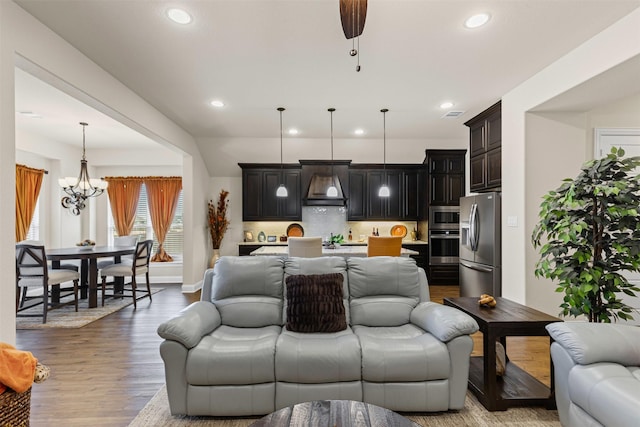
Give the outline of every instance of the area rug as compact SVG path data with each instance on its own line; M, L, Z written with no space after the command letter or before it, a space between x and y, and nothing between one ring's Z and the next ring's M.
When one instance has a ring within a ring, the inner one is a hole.
M47 323L42 324L42 305L38 305L21 312L18 314L37 314L39 317L16 317L16 329L36 329L59 328L80 328L88 324L106 316L132 304L134 300L130 297L123 298L106 298L104 308L101 304L101 300L99 297L98 307L93 308L89 308L87 299L80 300L78 311L76 313L73 304L63 306L49 310L47 314ZM152 295L164 289L162 288L152 289ZM144 303L145 299L140 299L137 304ZM62 302L67 301L63 297Z
M465 401L465 406L462 410L455 412L420 414L401 414L422 426L460 427L464 426L483 427L506 426L513 427L560 427L557 410L547 410L541 407L521 408L512 408L506 411L488 412L469 391ZM166 388L164 385L129 425L129 427L143 427L152 426L175 427L247 427L262 417L244 418L232 418L171 416L169 409Z

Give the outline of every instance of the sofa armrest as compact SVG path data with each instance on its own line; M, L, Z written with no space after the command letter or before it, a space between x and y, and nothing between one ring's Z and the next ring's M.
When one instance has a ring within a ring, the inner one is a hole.
M459 336L471 334L477 332L479 328L477 322L471 317L461 311L451 307L432 302L423 302L414 308L411 314L410 321L415 325L429 332L443 342L447 342Z
M555 342L562 346L576 363L583 365L601 362L610 362L617 363L627 366L635 366L640 365L640 328L636 326L604 323L568 322L555 322L545 327Z
M176 316L165 322L160 325L157 330L158 335L167 340L177 341L183 345L189 350L198 344L203 336L212 332L221 324L221 318L217 309L213 303L204 301L198 301L181 310Z

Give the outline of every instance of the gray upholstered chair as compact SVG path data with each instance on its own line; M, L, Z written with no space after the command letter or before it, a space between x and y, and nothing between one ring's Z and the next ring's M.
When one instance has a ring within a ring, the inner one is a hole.
M49 301L50 290L54 286L59 286L66 282L73 282L73 288L61 288L60 297L73 295L74 299L66 304L74 303L76 313L78 309L78 290L79 274L76 270L60 269L49 269L47 265L45 247L42 245L16 244L16 316L41 316L37 315L17 314L22 311L42 303L43 307L43 323L46 323L49 306L55 305ZM42 295L28 297L27 292L29 287L42 287ZM25 301L34 299L42 302L25 305Z
M367 247L367 257L382 256L401 256L402 237L398 236L369 236Z
M289 237L288 242L288 253L289 257L302 257L306 258L317 257L322 257L322 237Z
M149 276L149 262L153 243L152 239L136 243L136 250L133 256L133 262L123 262L110 265L100 270L100 275L102 279L102 305L104 306L106 295L107 277L131 277L130 288L125 285L122 291L122 295L124 298L124 292L131 292L133 299L134 307L137 307L137 300L148 296L152 301ZM142 296L137 297L136 293L138 290L136 279L138 274L145 274L146 280L146 291L141 289ZM114 283L114 297L117 296Z
M617 324L574 322L559 322L545 326L553 340L551 347L551 354L553 362L556 403L561 424L566 427L598 426L635 427L640 419L640 328L636 326Z
M119 247L131 247L136 246L138 240L138 236L118 236L114 238L114 246ZM115 263L114 258L109 258L98 261L97 266L99 270L104 268ZM132 263L133 259L133 255L126 255L121 257L121 263Z

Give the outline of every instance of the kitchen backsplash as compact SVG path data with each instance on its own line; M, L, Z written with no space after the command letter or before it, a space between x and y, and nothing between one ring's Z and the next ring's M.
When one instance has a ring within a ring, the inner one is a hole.
M389 236L392 227L399 224L405 225L408 231L405 240L411 241L411 231L418 227L418 223L414 221L347 221L347 207L335 207L315 206L302 208L302 219L300 223L304 229L304 236L321 236L324 240L332 234L342 234L347 242L349 229L352 230L353 242L366 241L367 236L371 235L375 227L381 236ZM286 235L287 227L292 223L286 222L244 222L244 230L252 232L255 242L260 231L264 232L266 236L276 236L277 241L281 235ZM420 238L426 239L426 234Z

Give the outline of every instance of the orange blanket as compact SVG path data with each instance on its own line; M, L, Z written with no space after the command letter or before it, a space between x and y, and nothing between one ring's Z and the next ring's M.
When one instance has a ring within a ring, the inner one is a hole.
M18 393L24 392L30 388L33 382L37 359L33 356L31 352L17 350L12 346L8 344L0 342L0 394L2 394L8 387Z

